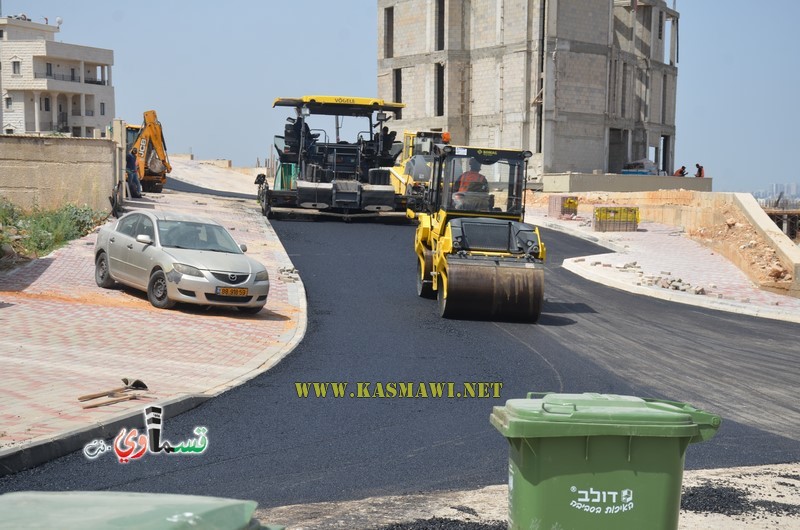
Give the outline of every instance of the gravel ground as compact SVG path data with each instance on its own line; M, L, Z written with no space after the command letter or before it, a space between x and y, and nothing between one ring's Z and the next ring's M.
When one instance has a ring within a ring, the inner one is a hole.
M506 528L507 488L504 484L475 490L371 498L357 501L289 506L259 510L256 515L263 524L283 524L292 530L311 529L318 530L349 529L380 530L498 530ZM800 529L800 463L756 467L687 471L684 474L679 530Z

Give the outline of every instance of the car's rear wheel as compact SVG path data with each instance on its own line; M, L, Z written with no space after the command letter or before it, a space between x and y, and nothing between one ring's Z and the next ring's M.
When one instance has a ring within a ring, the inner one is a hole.
M176 303L168 298L167 281L166 276L163 271L159 270L153 272L149 280L147 293L150 303L157 308L166 309L173 307Z
M245 314L256 314L262 310L263 306L252 307L246 306L237 306L237 310Z
M109 288L113 286L115 282L110 275L108 258L106 252L101 252L96 259L95 276L96 284L102 288Z

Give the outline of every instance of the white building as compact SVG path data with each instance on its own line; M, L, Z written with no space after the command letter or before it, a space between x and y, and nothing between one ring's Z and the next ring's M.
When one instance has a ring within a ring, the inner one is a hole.
M0 130L1 134L36 134L67 133L77 137L93 137L97 130L103 137L115 114L114 95L111 76L114 51L105 49L55 42L54 37L60 26L31 21L21 16L0 18Z

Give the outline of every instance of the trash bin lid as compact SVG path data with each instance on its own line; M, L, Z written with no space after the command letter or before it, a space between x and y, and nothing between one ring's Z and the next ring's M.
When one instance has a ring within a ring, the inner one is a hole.
M619 395L591 393L575 394L541 393L530 393L527 399L509 399L504 407L494 407L490 421L506 438L523 438L608 435L629 436L689 437L691 442L697 442L712 438L721 423L719 416L704 412L684 403Z
M99 492L83 491L61 492L37 492L27 491L8 493L0 496L0 513L4 514L2 522L12 528L107 529L105 528L148 530L179 528L206 529L239 529L250 528L251 517L257 506L257 502L223 498L186 495L121 492Z

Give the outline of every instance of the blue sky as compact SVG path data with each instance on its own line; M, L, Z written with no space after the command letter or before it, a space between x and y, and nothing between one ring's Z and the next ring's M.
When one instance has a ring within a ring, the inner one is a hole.
M198 159L232 158L234 165L248 166L268 156L272 136L281 132L287 112L270 107L275 97L315 94L377 95L377 9L375 0L296 0L289 2L231 0L225 3L187 0L116 2L105 0L1 0L3 16L24 13L34 21L64 19L58 41L114 50L113 84L115 88L117 117L139 124L144 110L155 109L161 121L170 153L193 152ZM699 161L714 180L714 191L756 191L774 183L800 182L793 125L800 124L800 103L796 92L800 84L800 46L795 25L800 16L800 2L785 0L762 2L739 0L677 0L680 22L676 164L692 168Z

